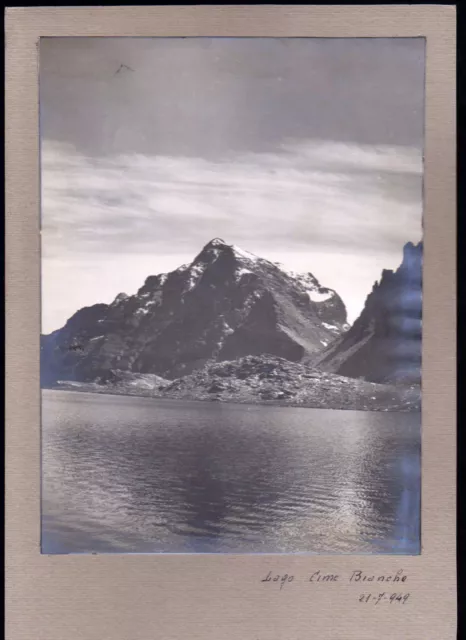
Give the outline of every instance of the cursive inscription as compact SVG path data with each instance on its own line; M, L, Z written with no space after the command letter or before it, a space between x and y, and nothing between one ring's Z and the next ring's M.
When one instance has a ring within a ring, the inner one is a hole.
M339 580L339 576L336 574L323 574L320 570L316 570L311 576L310 575L309 582L336 582Z
M318 569L310 574L298 576L290 573L282 573L270 571L260 580L261 583L277 587L281 590L291 586L295 587L299 584L311 584L315 585L335 583L342 584L351 585L355 584L360 586L367 583L399 584L395 588L403 588L401 585L407 582L408 577L401 568L395 572L376 574L364 572L363 570L356 569L347 573L331 573ZM371 603L375 604L386 603L398 603L405 604L410 597L410 593L393 592L383 591L377 592L358 593L359 602L367 604Z
M380 574L382 575L367 574L362 571L358 570L352 572L350 578L350 582L383 582L387 583L392 582L406 582L407 578L407 575L404 575L402 568L394 574Z
M283 589L284 585L293 582L295 576L287 574L279 575L281 574L274 574L270 571L265 578L260 581L264 582L268 582L277 583L280 585L280 589Z

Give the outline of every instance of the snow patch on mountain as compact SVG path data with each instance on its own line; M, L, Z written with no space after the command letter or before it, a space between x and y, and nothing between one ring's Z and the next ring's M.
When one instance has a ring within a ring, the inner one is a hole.
M253 304L262 298L263 293L259 291L254 291L245 299L244 303L244 307L246 311L250 310Z
M238 268L236 272L236 279L237 281L240 280L243 275L248 274L252 274L252 271L248 270L250 269L242 268Z
M224 318L222 321L222 322L225 335L229 335L233 333L234 333L234 331L228 324L225 320Z
M220 339L217 344L218 350L219 351L220 351L224 344L226 337L227 337L235 332L234 331L226 321L222 316L221 323L221 329L222 333Z
M322 322L322 325L327 329L335 332L338 334L340 333L340 329L335 325L324 322ZM349 325L344 325L347 326Z
M226 245L225 241L219 238L214 238L209 244L208 246L213 247L221 247L226 246Z
M310 273L300 273L287 269L283 264L276 262L273 264L276 266L289 277L295 281L300 287L302 287L312 302L324 302L330 299L334 296L334 292L329 289L321 287L317 279ZM327 326L323 323L326 328L340 330L335 325Z
M217 248L217 244L216 246L209 246L206 250L209 256L213 256L214 259L211 261L214 262L218 258L221 252L221 248Z
M316 290L308 290L306 291L311 301L316 302L322 302L327 300L331 298L333 294L331 291L326 290L322 291Z
M144 307L141 307L135 311L136 315L146 315L149 313L149 309L148 309Z
M191 265L190 270L190 274L187 287L187 291L192 290L198 283L204 272L205 268L204 264L199 263Z
M254 263L259 262L260 258L249 252L242 249L236 245L231 245L232 248L235 254L239 257L246 260L250 261Z

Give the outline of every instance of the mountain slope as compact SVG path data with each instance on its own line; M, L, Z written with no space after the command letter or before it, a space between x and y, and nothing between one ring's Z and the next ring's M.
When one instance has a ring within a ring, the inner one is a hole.
M415 245L408 243L404 247L402 263L396 271L383 270L380 282L376 282L365 303L364 309L350 329L338 338L319 355L308 359L309 363L323 370L346 376L384 383L391 382L420 382L421 374L422 275L422 243Z
M41 339L41 383L46 386L60 380L92 381L98 378L105 379L113 369L172 378L187 374L202 367L210 360L222 361L266 353L295 362L322 349L346 328L346 309L340 297L332 290L322 287L312 274L299 275L284 271L281 267L218 239L208 243L191 263L169 273L148 277L135 296L120 294L111 305L100 304L80 310L70 318L64 327Z

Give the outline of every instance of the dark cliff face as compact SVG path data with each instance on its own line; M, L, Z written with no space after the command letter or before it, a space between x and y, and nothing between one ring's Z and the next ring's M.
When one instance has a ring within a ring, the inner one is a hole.
M375 284L367 299L362 313L349 330L337 339L319 356L313 359L313 364L319 368L345 376L361 378L375 382L408 382L419 383L421 378L421 335L422 313L422 243L415 245L408 243L404 248L402 264L395 272L384 270L379 283Z
M192 263L169 273L148 277L135 296L119 295L111 305L100 304L78 311L64 327L41 339L41 360L42 384L47 385L61 379L85 381L108 377L112 369L155 374L168 378L184 375L205 365L208 360L229 360L248 355L269 354L295 361L322 349L346 328L346 309L340 297L332 290L322 287L312 274L295 274L287 272L277 265L216 239L206 245Z

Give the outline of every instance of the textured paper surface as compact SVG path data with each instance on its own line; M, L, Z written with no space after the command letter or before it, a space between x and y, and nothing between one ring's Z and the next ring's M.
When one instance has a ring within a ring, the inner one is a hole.
M456 637L455 492L456 433L455 169L455 10L452 6L263 6L18 8L6 11L6 148L7 168L6 267L7 317L6 504L7 640L279 640L379 640L448 640ZM115 36L427 37L425 166L422 477L422 554L418 556L222 556L146 555L46 556L40 554L40 475L39 352L40 300L38 108L38 41L41 36ZM370 605L358 603L358 596L370 588L342 583L314 585L304 583L280 590L259 582L269 571L306 576L319 569L327 573L348 574L357 569L379 574L402 569L409 579L399 591L411 593L407 604Z

